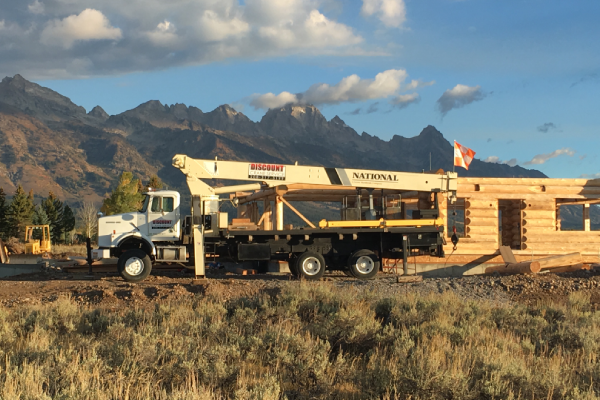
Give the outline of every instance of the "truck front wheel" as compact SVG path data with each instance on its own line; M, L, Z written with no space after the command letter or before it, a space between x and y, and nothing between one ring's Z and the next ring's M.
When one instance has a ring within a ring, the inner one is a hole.
M118 270L123 279L129 282L138 282L147 278L151 271L152 267L152 263L150 258L142 249L130 249L121 254L117 264Z

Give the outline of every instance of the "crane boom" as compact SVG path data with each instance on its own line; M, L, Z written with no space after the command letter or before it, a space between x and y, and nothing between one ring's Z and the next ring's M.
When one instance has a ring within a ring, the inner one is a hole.
M457 187L457 174L453 172L448 172L441 174L433 174L342 168L330 168L315 166L290 165L271 163L260 163L195 159L178 153L173 159L173 165L181 170L186 176L192 195L208 195L215 194L215 189L200 180L220 179L241 180L260 182L269 187L291 184L337 185L353 187L430 192L451 192L451 198L455 194ZM219 188L219 193L225 193L225 189Z

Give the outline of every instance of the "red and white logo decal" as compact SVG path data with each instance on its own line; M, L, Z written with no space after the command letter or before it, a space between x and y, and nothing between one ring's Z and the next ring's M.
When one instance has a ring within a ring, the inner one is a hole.
M152 221L151 226L152 229L164 229L168 228L172 225L173 221L171 220L166 220L158 219Z
M251 163L249 167L248 177L251 179L264 180L285 180L286 176L285 167L284 165L272 164L257 164Z

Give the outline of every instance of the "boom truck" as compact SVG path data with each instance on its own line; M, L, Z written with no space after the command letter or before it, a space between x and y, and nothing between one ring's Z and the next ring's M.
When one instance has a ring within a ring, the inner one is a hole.
M184 174L192 197L190 215L182 214L180 193L172 190L148 191L140 211L108 216L98 216L98 248L93 251L93 259L118 257L117 270L126 281L135 282L145 279L150 273L153 262L175 262L194 269L196 279L205 279L206 256L227 258L234 262L279 260L288 261L291 272L303 280L321 279L326 269L341 270L359 279L373 278L379 270L382 257L402 259L405 267L409 253L443 257L445 240L444 222L439 213L438 194L445 192L450 200L456 198L457 174L453 172L437 173L415 173L312 166L273 164L197 159L177 153L172 160L172 165ZM301 200L308 201L317 200L322 193L346 193L336 197L342 204L340 221L320 220L318 228L302 216L285 198L293 187L307 189ZM277 216L276 227L245 219L242 224L231 224L227 213L222 211L220 205L227 200L239 207L262 194L276 200ZM412 211L412 218L406 218L402 200L418 194L428 196L432 207ZM283 204L300 215L310 226L298 229L283 225ZM210 186L206 181L215 180L254 181L254 183L219 187Z

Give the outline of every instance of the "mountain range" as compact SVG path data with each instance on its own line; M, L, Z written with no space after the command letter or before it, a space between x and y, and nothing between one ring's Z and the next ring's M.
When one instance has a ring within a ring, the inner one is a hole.
M418 172L430 169L430 155L432 168L452 169L453 147L434 126L427 126L416 136L409 138L397 135L386 141L365 132L358 133L337 116L328 121L313 105L288 105L267 111L260 121L255 122L226 104L208 112L184 104L164 105L155 99L116 115L109 115L98 105L88 112L61 94L15 75L3 79L0 84L0 186L10 195L19 183L26 189L44 196L49 190L68 202L83 200L98 202L112 189L122 171L130 171L145 180L155 173L170 187L187 191L183 174L171 166L172 155L180 153L196 158L254 161L258 162L315 165ZM459 176L518 177L546 177L541 171L483 162L475 158L468 171L460 170Z

